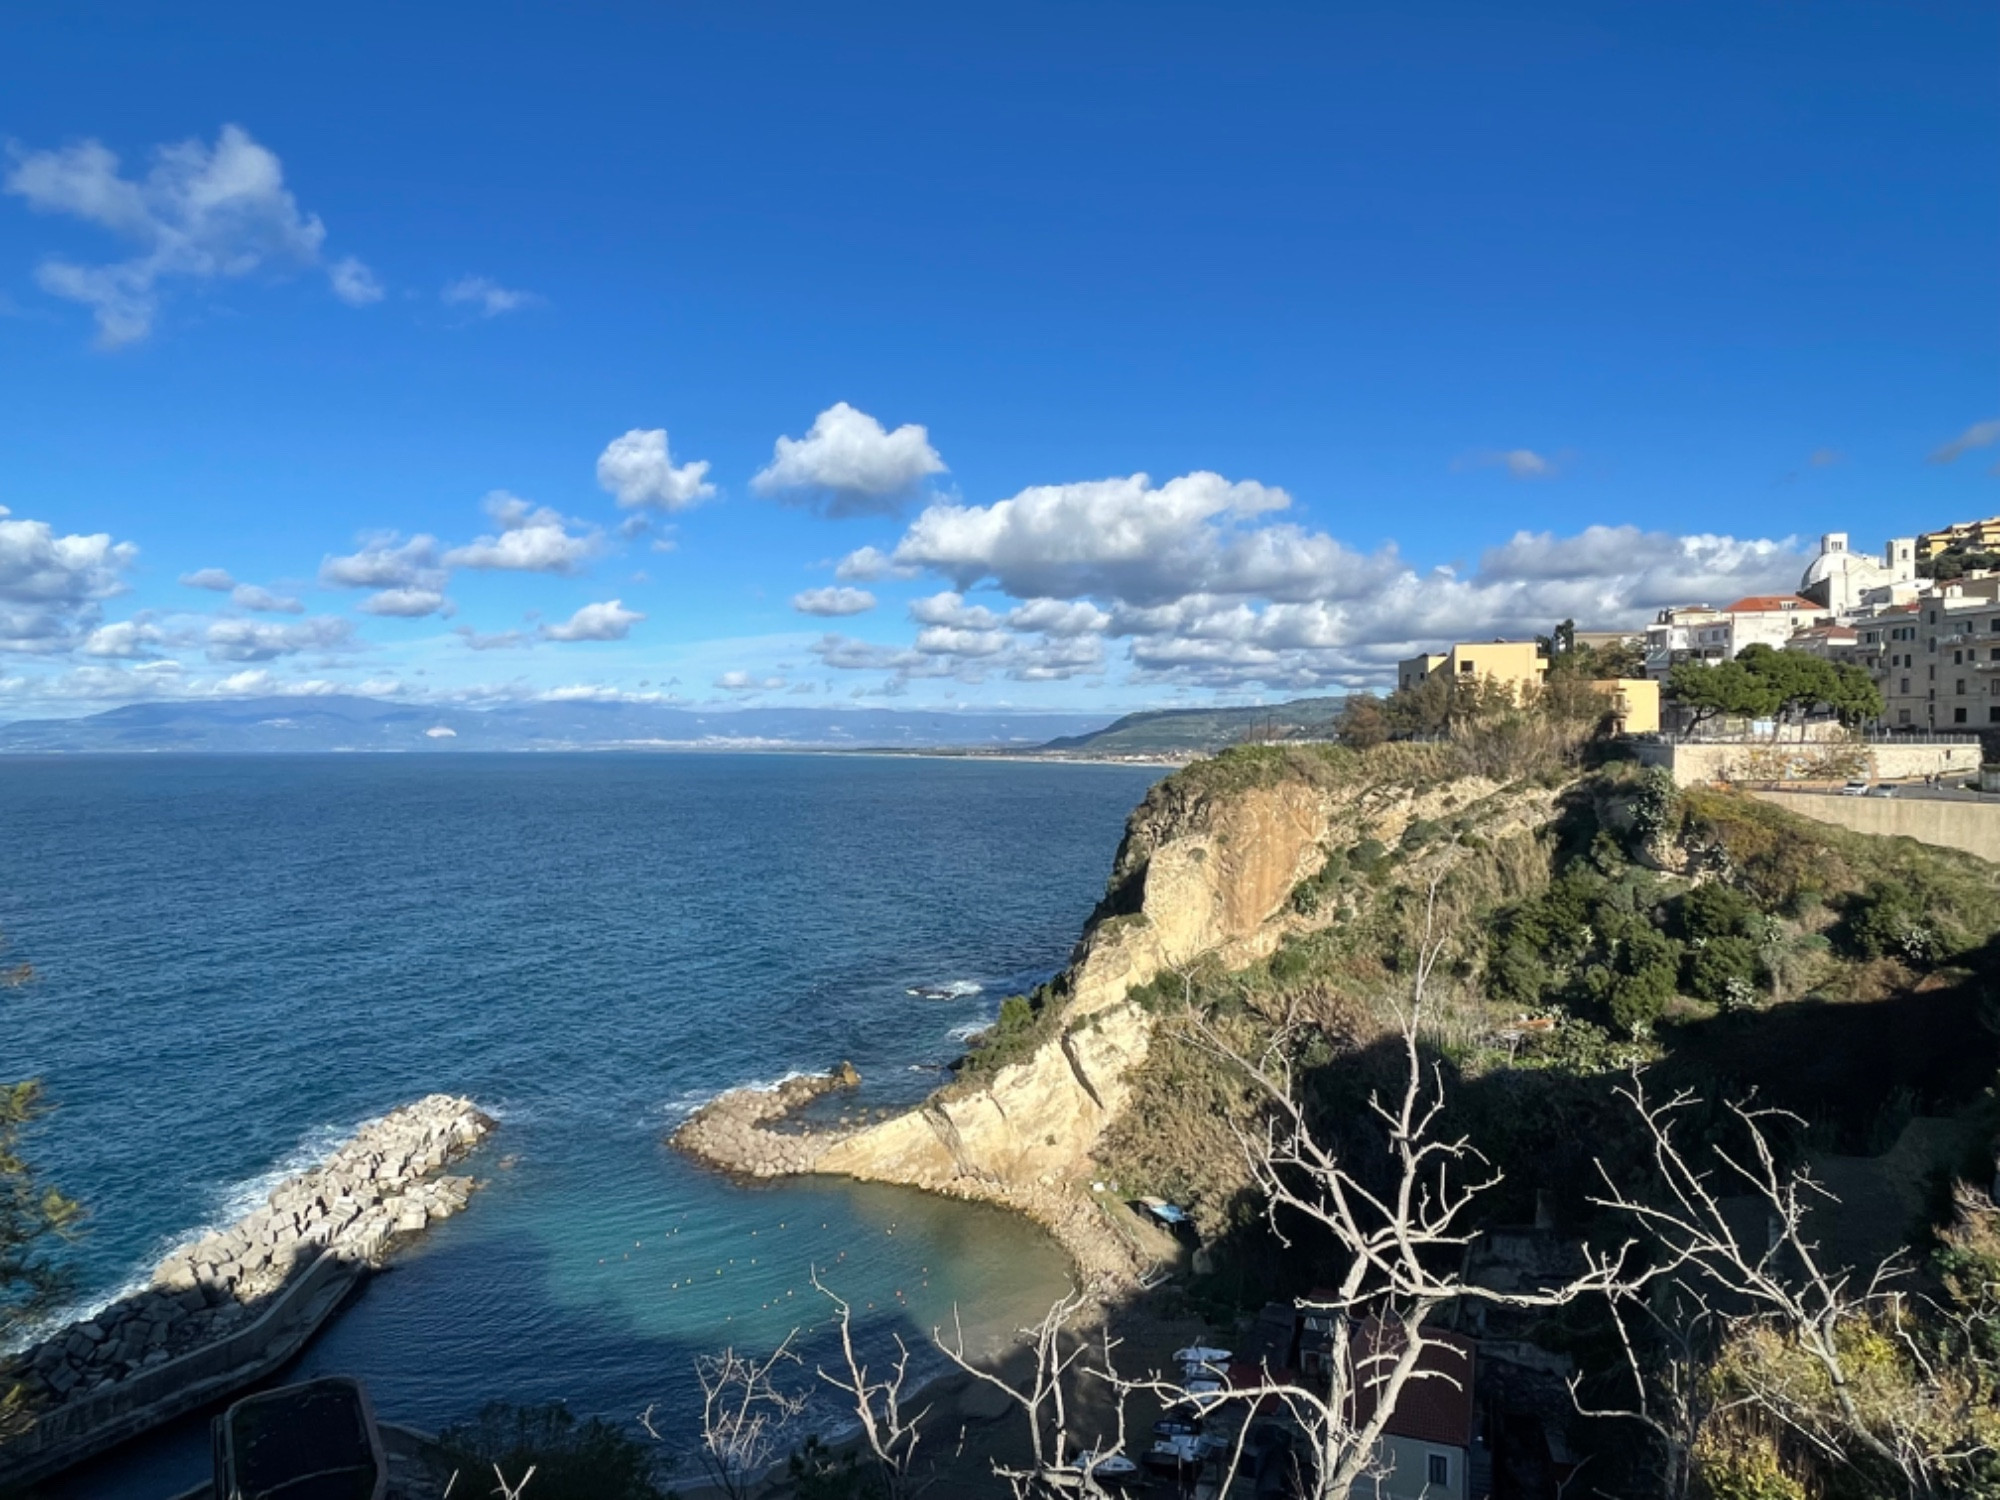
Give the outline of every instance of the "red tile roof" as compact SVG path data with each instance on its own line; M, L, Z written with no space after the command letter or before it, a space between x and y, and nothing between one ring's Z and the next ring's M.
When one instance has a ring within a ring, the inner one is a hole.
M1798 595L1765 595L1761 596L1747 596L1725 607L1722 613L1766 613L1804 611L1819 613L1827 613L1826 607Z
M1388 1435L1417 1441L1464 1448L1471 1445L1474 1422L1474 1343L1457 1335L1426 1328L1415 1371L1399 1393L1384 1430ZM1401 1327L1372 1320L1356 1325L1351 1353L1357 1365L1354 1421L1365 1422L1373 1415L1380 1393L1376 1384L1403 1343ZM1301 1311L1309 1317L1316 1311L1308 1306Z

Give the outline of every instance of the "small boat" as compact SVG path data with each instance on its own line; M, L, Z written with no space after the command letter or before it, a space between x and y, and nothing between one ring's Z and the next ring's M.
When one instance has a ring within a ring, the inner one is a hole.
M1131 1459L1121 1454L1112 1453L1100 1455L1092 1451L1078 1453L1067 1467L1077 1473L1099 1481L1116 1484L1139 1474L1139 1465Z

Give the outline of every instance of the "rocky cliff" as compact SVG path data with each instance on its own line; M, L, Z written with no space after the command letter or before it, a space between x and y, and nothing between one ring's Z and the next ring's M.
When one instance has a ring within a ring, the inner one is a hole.
M1097 1169L1093 1153L1108 1126L1133 1106L1133 1076L1147 1055L1156 1019L1132 994L1163 974L1208 958L1235 969L1269 956L1290 933L1338 919L1338 911L1303 912L1293 892L1325 864L1330 850L1370 839L1393 846L1414 823L1485 808L1481 826L1501 823L1538 828L1549 816L1551 793L1501 794L1491 781L1449 777L1441 760L1420 747L1390 747L1368 756L1315 746L1309 750L1239 751L1189 767L1155 786L1129 819L1107 890L1064 973L1049 987L1036 1028L1039 1044L1016 1061L960 1080L899 1117L801 1145L796 1133L779 1145L710 1150L718 1131L683 1130L681 1145L732 1170L758 1172L758 1163L895 1183L1004 1204L1029 1214L1058 1234L1088 1277L1119 1282L1135 1276L1160 1249L1089 1190Z

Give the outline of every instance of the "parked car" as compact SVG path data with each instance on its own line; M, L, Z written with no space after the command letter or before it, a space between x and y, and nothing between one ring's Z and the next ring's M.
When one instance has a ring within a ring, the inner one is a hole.
M1870 795L1871 783L1866 779L1854 779L1848 781L1842 788L1841 795L1859 797Z

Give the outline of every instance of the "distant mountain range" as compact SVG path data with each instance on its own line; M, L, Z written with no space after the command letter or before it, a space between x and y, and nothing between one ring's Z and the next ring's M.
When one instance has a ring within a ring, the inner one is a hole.
M1051 752L1099 754L1168 754L1212 752L1246 740L1329 737L1345 699L1341 697L1304 698L1279 705L1145 711L1127 715L1104 727L1052 740L1041 748Z
M0 753L164 752L493 751L688 747L759 748L1032 749L1054 738L1085 734L1104 725L1104 714L963 712L917 710L763 707L704 709L626 702L540 702L481 709L429 706L350 696L326 696L135 704L76 719L18 721L0 726Z
M1315 737L1329 732L1343 699L1313 697L1275 706L1162 710L1130 714L1107 724L1103 714L788 707L696 708L634 702L540 702L471 709L337 695L133 704L81 718L22 720L0 726L0 754L140 752L265 753L355 751L432 752L647 748L783 748L1043 752L1059 756L1175 756L1211 752L1246 739Z

